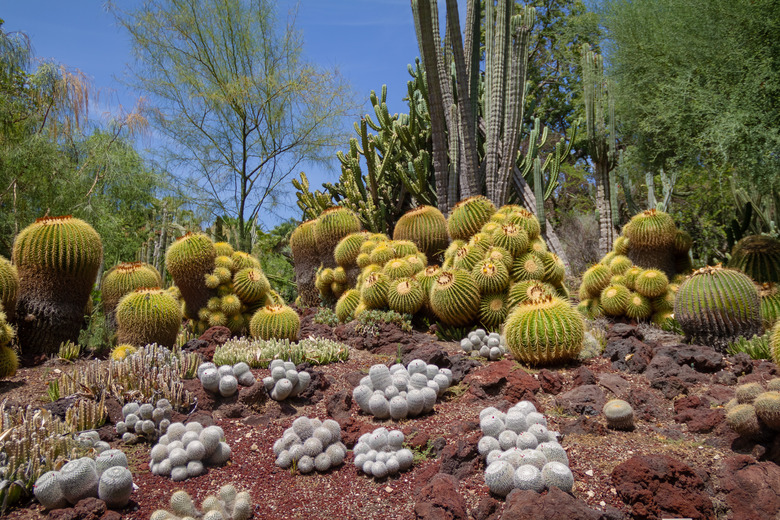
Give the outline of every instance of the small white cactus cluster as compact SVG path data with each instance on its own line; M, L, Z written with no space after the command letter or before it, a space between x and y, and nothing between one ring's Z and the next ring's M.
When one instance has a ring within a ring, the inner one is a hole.
M244 362L240 362L234 365L225 365L218 367L213 363L209 362L200 364L197 370L198 377L202 384L204 389L213 393L218 393L223 397L229 397L235 394L238 390L238 385L247 386L251 386L255 384L255 377L251 372L248 364Z
M105 441L101 441L98 433L94 430L88 430L79 433L76 439L81 447L89 449L93 449L99 454L106 450L110 449L110 445Z
M196 508L192 499L186 491L180 490L173 493L170 499L170 506L173 512L161 509L156 511L151 515L150 520L192 520L196 519L209 520L247 520L253 515L253 509L249 492L245 491L239 492L233 485L229 484L221 487L217 495L209 495L202 501L200 511Z
M266 377L262 380L266 390L273 400L280 401L297 396L307 388L311 381L311 375L305 371L297 372L294 362L275 359L269 365L271 376Z
M122 411L124 420L117 422L115 427L117 434L121 435L124 443L131 444L143 440L154 443L161 435L165 434L171 420L173 409L168 399L160 399L155 404L130 402L123 406Z
M507 347L505 341L498 333L492 332L488 334L484 329L479 328L469 333L466 338L462 339L460 344L462 349L468 354L483 357L492 361L501 359L507 353Z
M406 367L399 363L388 367L382 364L372 365L369 370L369 375L362 378L359 385L353 390L353 398L358 404L361 410L379 419L387 419L400 420L432 411L438 396L442 395L452 383L452 371L429 364L420 359L412 360Z
M49 471L40 476L34 484L33 493L45 509L57 509L74 505L84 498L96 497L104 501L109 508L116 509L126 507L134 487L132 475L128 468L127 458L121 450L109 449L100 453L95 459L84 457L67 462L59 471Z
M402 447L406 436L399 430L387 430L383 426L370 433L363 434L359 439L354 448L354 463L357 468L368 475L380 479L410 469L413 463L413 453L407 448Z
M347 452L347 448L341 441L341 431L339 423L331 419L323 421L317 418L297 417L292 424L273 445L273 451L276 458L276 465L284 469L292 468L294 464L300 473L306 474L316 470L320 472L324 472L331 468L342 464Z
M504 413L493 407L484 408L480 414L480 424L483 434L478 444L479 454L486 458L485 482L492 493L504 497L513 489L530 490L540 492L547 488L557 487L566 492L571 492L574 482L566 451L557 441L557 433L547 429L547 421L543 414L539 413L530 401L521 401Z
M160 437L158 442L151 450L150 470L152 474L160 476L168 476L175 481L182 481L202 474L205 470L204 465L218 466L224 464L231 457L231 450L229 446L224 440L224 433L221 427L215 426L203 427L198 421L185 424L178 422L169 425L165 434Z

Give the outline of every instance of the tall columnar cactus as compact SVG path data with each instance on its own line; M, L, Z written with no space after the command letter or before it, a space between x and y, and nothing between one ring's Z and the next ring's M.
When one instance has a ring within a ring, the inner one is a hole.
M214 290L207 288L205 278L215 270L216 249L213 242L207 235L200 233L188 233L171 244L166 252L166 266L177 286L185 303L184 314L188 319L197 319L199 310L207 306L208 300L215 295Z
M136 290L124 296L117 305L116 312L118 343L123 344L130 344L136 346L143 346L154 343L171 348L175 344L182 320L182 314L176 301L167 291L157 288L145 288Z
M629 241L628 256L637 266L648 268L656 268L664 271L669 278L673 277L675 273L675 243L677 236L677 229L671 216L664 212L651 209L635 215L624 228L623 233Z
M780 283L780 240L769 236L759 235L752 235L742 239L733 246L728 266L742 271L749 276L757 283L765 283L769 282Z
M449 240L447 229L447 221L443 214L434 206L421 206L406 213L398 220L393 233L393 240L409 240L415 243L420 250L431 261L440 256L447 247Z
M335 268L336 264L333 253L340 240L346 236L361 230L361 225L356 215L350 210L344 207L336 206L323 211L317 219L317 224L314 228L314 236L321 263L327 267Z
M309 220L299 225L290 236L290 246L293 258L297 291L303 305L311 307L319 305L319 292L315 285L315 280L317 269L320 264L319 255L315 238L314 231L317 224L317 220Z
M706 345L710 345L724 351L728 343L735 341L740 336L748 338L761 332L762 327L758 292L751 279L739 271L718 267L704 267L697 271L680 286L677 292L674 307L674 316L687 336Z
M161 276L154 266L141 262L124 262L115 266L105 273L101 282L101 294L104 313L114 322L115 309L121 298L127 294L140 288L162 287Z
M584 322L579 313L568 303L556 297L544 295L520 304L508 315L504 330L508 346L516 360L533 365L546 365L565 362L576 358L583 346L584 332Z
M8 319L13 321L17 302L17 295L19 287L19 277L17 268L9 261L0 255L0 302Z
M103 250L100 237L90 225L82 220L66 216L42 218L21 231L15 240L13 248L13 261L17 268L20 280L16 312L19 342L25 353L34 354L56 352L63 341L77 341L84 317L84 312L102 260Z

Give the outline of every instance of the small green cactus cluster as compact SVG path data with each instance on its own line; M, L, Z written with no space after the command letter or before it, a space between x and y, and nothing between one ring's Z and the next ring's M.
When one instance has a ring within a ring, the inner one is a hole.
M288 398L296 397L308 387L311 381L311 376L309 372L303 371L298 372L294 363L288 361L286 362L279 359L275 359L270 363L269 368L271 375L263 379L263 383L266 390L271 398L276 401L282 401Z
M395 364L389 368L382 364L373 365L369 370L369 375L362 378L359 384L353 391L352 396L363 412L372 415L378 419L402 420L432 411L438 396L441 396L452 383L452 372L448 369L425 363L422 359L415 359L406 366L400 363Z
M759 296L753 281L746 275L739 271L716 266L703 268L697 271L680 285L674 304L674 317L688 338L725 352L728 345L741 337L749 338L762 332L763 326L761 321Z
M233 365L227 364L217 367L213 362L207 362L199 365L197 372L198 377L204 389L212 393L218 393L223 397L230 397L238 392L239 386L250 386L254 385L256 381L254 376L250 370L250 366L244 362L240 362Z
M647 269L651 268L663 271L669 279L673 279L677 274L687 275L692 268L689 251L692 245L691 237L684 231L678 229L670 215L654 208L637 214L624 226L622 234L615 242L614 254L627 256L637 266Z
M476 356L482 357L492 361L502 359L507 350L506 342L498 333L492 332L488 334L484 329L476 329L468 334L466 338L462 339L460 343L461 347L465 353Z
M213 358L214 364L223 365L245 362L252 368L267 368L273 359L289 360L296 365L305 362L314 365L321 365L346 360L349 356L349 350L348 345L323 338L304 338L297 342L291 342L286 339L259 340L243 338L230 339L222 345L216 348Z
M118 264L110 269L103 275L100 286L103 309L106 315L112 320L116 309L121 298L137 289L162 287L162 280L160 274L154 266L141 262L124 262Z
M65 216L42 218L22 230L15 239L13 249L13 262L18 271L19 281L16 315L26 317L17 321L17 335L22 351L30 355L56 353L63 342L70 341L77 342L92 289L103 258L103 250L100 236L89 224L79 219Z
M295 419L290 427L285 430L281 438L276 441L273 446L273 452L276 458L275 464L284 469L295 467L300 474L307 474L313 471L324 472L343 463L347 450L346 446L341 442L341 429L339 423L331 419L323 420L302 416Z
M354 456L354 465L366 475L380 479L398 474L411 468L414 461L414 456L411 450L404 447L405 435L399 430L389 430L381 426L372 432L361 435L353 450Z
M579 292L580 301L577 308L587 319L595 319L603 316L641 321L649 320L667 329L672 325L675 295L679 285L669 282L665 273L659 269L651 268L646 269L633 264L626 255L617 254L613 251L605 256L600 263L593 265L584 272ZM620 236L616 242L615 249L622 249Z
M150 516L150 520L182 520L200 518L204 520L247 520L252 517L254 509L249 492L245 491L238 492L232 483L221 487L216 495L209 495L202 501L200 511L196 508L192 499L186 491L180 490L172 494L169 502L172 512L163 509L157 510Z
M180 481L200 475L205 471L204 465L221 466L230 459L231 453L230 447L224 440L224 432L219 426L211 426L203 427L199 422L192 422L185 424L177 422L169 425L165 434L160 437L157 444L152 448L150 455L150 470L153 475L170 477L174 481Z
M147 403L129 402L124 405L122 409L123 420L116 423L115 428L116 432L126 444L134 444L140 441L155 443L160 436L165 434L171 422L173 407L167 399L158 399L155 404Z
M747 383L736 388L736 398L726 404L726 422L733 430L741 436L749 438L759 438L771 436L773 432L780 432L780 378L775 378L767 383L766 390L758 383Z
M628 402L618 399L614 399L607 402L602 410L607 423L608 428L616 430L632 430L634 427L634 410Z
M479 454L486 460L485 483L493 494L503 497L507 496L513 489L528 490L539 492L555 487L570 493L575 482L570 468L568 456L565 450L558 442L556 433L547 429L547 421L543 414L539 413L530 401L521 401L504 413L493 407L487 407L480 412L480 425L483 435L478 444Z
M15 332L12 326L8 324L6 316L1 303L0 306L0 379L15 376L19 363L17 353L10 345L15 336Z
M181 327L182 315L179 305L172 295L168 291L156 288L140 288L126 294L122 297L116 307L117 341L121 344L129 344L137 347L155 343L170 348L174 346L178 334Z
M767 283L780 283L780 239L763 235L752 235L744 238L735 244L731 252L731 257L728 263L728 267L740 270L746 274L758 284Z
M45 509L57 509L74 505L84 498L96 497L104 501L109 508L118 509L125 507L128 503L133 490L133 478L128 466L127 457L119 450L108 449L99 454L95 460L89 457L78 458L67 463L58 471L50 471L43 474L36 480L33 490L35 496Z

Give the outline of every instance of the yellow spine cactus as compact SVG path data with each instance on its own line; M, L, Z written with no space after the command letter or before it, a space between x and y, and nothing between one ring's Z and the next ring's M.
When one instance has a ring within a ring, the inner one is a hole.
M414 314L419 311L424 302L424 292L419 282L415 279L410 277L395 279L388 284L386 295L387 305L390 309L402 314Z
M181 292L182 298L185 303L185 314L187 318L195 319L200 308L205 307L208 299L214 295L213 290L206 286L205 276L213 273L215 269L216 250L213 243L209 237L201 233L188 233L171 244L166 253L166 266Z
M182 314L176 301L167 291L156 288L138 289L124 296L117 306L116 313L118 342L139 346L143 346L154 343L171 348L175 344L182 320Z
M291 307L284 305L269 305L256 311L250 322L250 333L252 337L266 340L273 339L287 339L291 341L296 341L299 339L300 327L300 319L297 313Z
M321 263L327 267L336 267L334 256L334 251L339 242L345 237L361 230L361 225L357 215L347 208L336 206L323 211L317 219L317 224L314 229L314 236Z
M109 270L103 277L101 283L101 292L104 314L113 316L117 304L123 296L137 289L147 287L158 287L162 285L162 280L160 274L154 266L140 262L125 262L117 265Z
M480 295L479 290L470 272L459 270L446 270L441 272L432 284L429 295L430 308L441 321L447 325L458 326L466 325L474 321L478 314L480 302Z
M450 237L454 240L467 240L473 235L477 233L496 211L495 207L491 201L484 196L478 195L479 196L470 197L459 202L454 206L447 221L448 230Z
M13 321L17 302L17 295L19 287L19 277L17 268L8 260L0 255L0 304L4 308L8 319Z
M396 224L393 235L393 240L408 240L414 242L421 252L431 259L438 257L446 248L449 241L446 218L437 208L430 206L422 206L408 212L401 217Z

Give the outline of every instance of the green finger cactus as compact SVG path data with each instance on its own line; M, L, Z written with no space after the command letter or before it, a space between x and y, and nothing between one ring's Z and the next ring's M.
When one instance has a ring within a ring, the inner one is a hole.
M514 258L527 251L530 241L527 232L521 226L511 223L507 223L500 226L493 234L493 244L508 251Z
M250 335L255 338L266 340L275 339L286 339L290 341L296 341L299 339L300 325L300 319L297 313L291 307L284 305L269 305L257 310L250 321Z
M636 292L631 292L625 306L625 316L631 319L642 320L650 317L653 312L653 307L649 299L642 295Z
M780 283L780 239L762 235L752 235L742 239L734 245L728 267L738 269L746 274L757 283L765 283L769 282Z
M406 277L393 280L388 284L386 296L387 305L390 309L402 314L408 314L412 315L418 312L424 303L424 292L419 282L413 278Z
M166 290L156 289L138 289L126 295L119 301L116 311L118 342L139 346L144 346L154 343L170 348L175 344L178 333L181 326L182 316L180 309L176 301Z
M327 267L336 267L334 256L334 251L339 242L345 237L361 230L361 225L357 215L350 210L344 207L336 206L323 211L319 216L317 220L317 224L314 229L314 237L319 254L321 263Z
M509 272L503 263L490 260L482 260L475 265L471 272L475 282L480 292L484 294L503 292L508 286L510 277Z
M236 272L233 277L233 286L235 293L243 303L249 305L262 300L271 289L268 279L260 268L248 267Z
M600 297L601 308L602 308L605 315L612 316L620 316L624 314L626 310L626 306L631 295L630 290L621 285L611 285L602 290Z
M66 216L42 218L22 230L14 241L12 260L18 270L19 285L15 315L26 317L17 321L17 334L20 345L26 354L50 353L57 352L61 343L68 341L77 342L87 304L102 260L103 250L100 237L90 225L82 220Z
M386 306L387 302L386 296L390 281L382 272L374 272L365 277L361 290L361 300L368 309L380 309Z
M307 307L317 306L319 302L319 293L315 284L316 273L320 264L318 251L314 235L314 230L317 224L317 220L312 220L301 223L290 236L290 245L293 261L297 291L301 299L301 304Z
M602 290L608 286L612 275L608 266L601 264L595 264L586 270L583 274L581 288L590 298L599 296Z
M518 305L527 301L538 298L544 295L555 296L555 287L549 284L536 280L526 280L512 284L509 289L507 299L509 308L512 309Z
M125 262L117 265L109 270L103 277L101 283L101 293L104 313L113 317L115 309L120 299L127 294L139 288L160 287L162 283L161 276L154 266L140 262Z
M666 292L669 283L668 279L664 273L657 269L645 269L636 278L634 282L635 291L649 298L655 298L662 295Z
M529 252L518 257L514 261L511 274L514 281L533 280L543 280L545 273L544 263L541 258L533 252Z
M478 195L463 200L457 203L453 208L447 221L448 230L450 237L454 240L467 240L473 235L477 233L496 211L495 207L491 201L484 196Z
M214 295L213 290L208 288L205 284L205 276L214 272L215 268L216 250L213 243L209 237L201 233L188 233L170 245L166 253L166 266L181 292L182 298L185 303L185 314L187 318L195 319L200 308L205 307L208 299Z
M19 287L19 277L17 268L8 260L0 255L0 304L4 310L9 320L13 321L17 302L17 295Z
M507 344L516 360L531 365L546 365L565 362L576 358L583 347L584 331L584 322L582 317L570 304L556 297L542 296L542 297L525 302L516 307L508 316L504 328Z
M629 258L638 266L646 268L656 268L662 270L670 277L674 275L674 248L677 229L671 216L664 212L651 209L635 215L624 228L623 233L627 238L630 244L628 254Z
M480 298L479 290L470 272L461 270L443 270L432 284L429 295L430 308L434 313L444 324L454 326L462 326L472 323L477 316L479 310Z
M762 331L759 299L757 290L751 279L740 271L718 267L704 267L697 271L679 286L675 300L674 316L687 336L706 345L712 345L724 352L728 344L740 337L750 338Z
M337 265L346 269L356 264L357 258L361 251L361 246L368 238L368 232L356 232L348 235L341 239L334 249L334 259Z
M443 214L436 208L432 206L421 206L404 214L398 221L394 229L393 240L408 240L414 242L420 251L424 253L427 258L434 259L440 256L446 248L449 241L447 229L447 221Z
M479 321L487 330L494 331L498 331L506 319L509 308L506 291L501 293L487 294L483 295L480 301L479 312Z
M354 289L350 289L345 291L338 300L335 306L335 313L340 322L345 323L351 321L354 317L354 312L360 301L360 291Z

